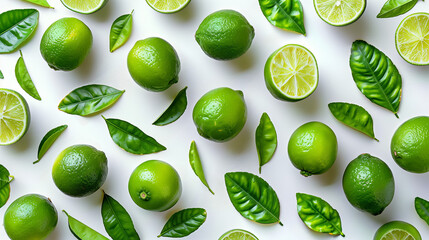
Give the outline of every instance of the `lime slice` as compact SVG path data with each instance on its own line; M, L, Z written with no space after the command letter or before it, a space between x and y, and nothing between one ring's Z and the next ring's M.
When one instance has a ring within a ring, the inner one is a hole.
M244 230L239 229L235 229L227 232L220 237L219 240L258 240L258 238L256 236L249 232Z
M394 221L387 223L380 227L375 234L374 239L375 240L422 240L421 236L417 229L415 227L408 223L400 221Z
M190 0L146 0L146 1L150 7L151 7L156 11L160 12L161 13L174 13L179 11L186 7L189 4Z
M107 0L61 0L62 4L67 8L73 11L83 14L90 14L95 12L99 10L104 7L104 5L109 1Z
M416 13L408 16L401 22L396 31L395 39L397 51L404 60L414 65L429 65L429 14L422 12L420 13Z
M21 139L24 135L28 129L30 122L30 112L26 101L21 94L12 90L6 89L0 89L0 145L9 145L14 143Z
M306 48L299 45L291 44L283 47L274 52L268 59L266 63L264 72L266 85L268 89L274 97L282 100L295 102L306 98L314 92L318 84L319 74L316 60L313 54Z
M314 6L317 13L321 19L331 25L336 26L344 26L352 23L358 20L363 13L366 7L366 0L314 0Z

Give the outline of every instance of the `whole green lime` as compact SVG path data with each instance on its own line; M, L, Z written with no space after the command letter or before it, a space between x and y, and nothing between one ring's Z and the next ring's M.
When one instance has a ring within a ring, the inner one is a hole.
M408 223L401 221L393 221L388 223L387 223L380 227L375 234L373 240L396 240L400 239L407 240L422 240L422 238L420 234L416 228L412 225Z
M144 209L154 211L159 211L159 212L167 210L174 206L180 198L182 191L182 186L180 177L176 170L172 166L165 162L158 160L149 160L139 165L132 173L129 179L128 187L129 193L133 201L139 206Z
M220 10L209 15L203 20L195 34L195 38L203 51L210 57L219 60L228 60L240 57L242 55L249 49L255 35L254 28L249 23L243 15L236 11L232 10Z
M332 167L337 157L338 147L337 139L335 133L326 125L320 122L309 122L299 127L291 136L288 145L288 151L289 157L292 163L297 169L301 170L301 174L304 176L310 176L316 174L322 174Z
M4 226L7 234L11 240L44 240L55 228L58 221L58 215L55 207L49 198L36 194L29 194L21 197L14 201L7 209L4 216Z
M106 155L102 152L91 146L87 145L74 145L63 150L58 156L53 165L52 171L52 175L55 185L64 193L73 197L82 197L90 195L99 189L103 184L106 179L108 172L108 168Z
M193 120L199 134L207 139L218 142L224 142L236 137L242 129L246 123L247 115L247 110L242 91L236 91L225 87L212 90L208 92L200 98L194 107L193 112Z
M166 90L173 84L178 82L180 69L180 60L174 48L166 41L160 38L154 37L150 38L147 38L143 40L137 41L133 48L129 52L127 60L128 69L134 81L142 87L150 91L158 92Z
M395 188L395 184L393 175L387 164L378 158L367 154L362 154L349 163L344 173L342 182L343 186L343 189L348 200L354 207L360 210L368 212L374 215L380 215L392 200L394 196Z
M404 123L397 129L392 138L391 143L391 154L396 163L402 168L407 171L415 173L424 173L429 172L429 117L422 116L420 117L416 117L409 120Z
M91 31L83 22L75 18L62 18L53 23L45 32L40 43L40 49L42 56L46 61L50 67L56 70L70 71L80 66L91 50L93 39Z

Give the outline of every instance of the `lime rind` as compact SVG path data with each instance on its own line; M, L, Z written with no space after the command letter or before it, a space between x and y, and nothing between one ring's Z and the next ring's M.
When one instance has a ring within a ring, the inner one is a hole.
M108 1L109 0L89 0L91 1L85 0L61 0L62 4L67 8L72 11L83 14L90 14L96 12L105 6Z
M227 232L220 237L219 240L258 240L258 238L253 234L245 230L239 229L234 229Z
M4 89L0 89L0 145L9 145L15 143L21 139L27 131L29 126L30 120L30 114L28 106L23 96L16 92L12 90Z
M313 2L316 12L321 19L327 23L334 26L343 26L348 25L354 22L359 19L365 10L366 6L366 0L314 0Z
M420 13L415 13L408 16L402 20L397 29L395 35L395 42L396 48L400 56L406 61L411 64L416 65L429 65L429 14L424 12L418 12Z
M167 14L174 13L178 12L185 8L190 2L192 0L146 0L147 4L153 9L158 12Z

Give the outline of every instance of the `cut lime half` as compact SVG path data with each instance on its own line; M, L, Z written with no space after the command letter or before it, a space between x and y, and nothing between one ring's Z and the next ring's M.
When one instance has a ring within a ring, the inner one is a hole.
M306 98L312 94L315 90L317 88L319 76L317 63L313 54L306 48L299 45L291 44L283 47L274 52L267 60L264 71L265 81L267 88L275 98L282 100L295 102Z
M21 139L27 131L30 123L30 112L26 101L21 94L12 90L6 89L0 89L0 145L9 145L14 143Z
M146 1L150 7L157 11L161 13L167 13L167 14L171 13L175 13L181 10L187 6L191 0L146 0Z
M366 0L314 0L314 6L317 13L321 19L331 25L336 26L344 26L352 23L358 20L363 13L366 7Z
M408 223L400 221L394 221L387 223L380 227L377 231L373 239L374 240L422 240L421 236L417 229L415 227Z
M398 52L403 59L408 62L414 65L429 65L429 13L420 12L407 16L399 25L396 31L395 38L396 47Z
M256 236L249 232L244 230L239 229L235 229L227 232L220 237L219 240L258 240L258 238Z
M104 7L108 0L61 0L62 4L67 8L78 13L85 14L90 14L95 12L99 10Z

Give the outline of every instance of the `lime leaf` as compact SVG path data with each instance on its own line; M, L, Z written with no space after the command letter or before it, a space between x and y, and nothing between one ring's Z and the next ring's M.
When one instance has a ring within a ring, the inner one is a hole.
M169 124L179 119L186 109L187 105L187 98L186 93L187 87L186 87L180 91L176 96L172 103L171 104L165 111L153 124L153 125L162 126Z
M13 180L14 179L12 175L11 177L10 174L8 170L2 165L0 163L0 208L4 206L7 202L10 196L10 184Z
M192 141L189 152L189 161L192 168L194 172L199 178L201 181L214 196L214 193L209 186L206 180L204 172L202 165L197 148L195 141Z
M44 155L49 149L61 134L67 129L68 125L61 125L63 126L59 126L51 130L44 136L39 145L38 150L38 160L32 163L35 164L39 162Z
M27 92L30 96L40 101L42 99L41 98L29 74L23 58L22 52L20 50L20 55L21 55L16 64L15 69L15 75L19 84L23 90Z
M423 199L418 197L416 197L415 200L415 207L416 211L421 218L429 225L429 201Z
M2 72L1 71L0 69L0 79L4 79L4 76Z
M269 162L273 156L276 150L277 146L277 134L274 126L269 117L267 113L263 113L261 117L260 122L256 130L255 135L255 139L257 151L259 159L259 172L261 173L262 166Z
M189 209L185 209L175 213L172 215L164 226L161 232L157 237L164 237L179 238L187 236L194 232L205 222L207 214L206 210L201 208L191 208Z
M126 14L119 17L114 21L111 27L110 32L110 52L112 52L116 50L126 43L128 40L130 36L132 28L133 17L132 16L134 9L130 14Z
M287 30L293 31L305 35L306 33L304 25L304 17L303 8L300 0L259 0L259 4L262 11L267 20L273 25L280 28Z
M388 0L383 6L380 12L377 16L377 18L389 18L398 16L403 14L409 11L417 4L418 0Z
M64 210L62 211L67 215L69 228L72 233L77 239L82 240L110 240L96 231L79 221L71 216Z

